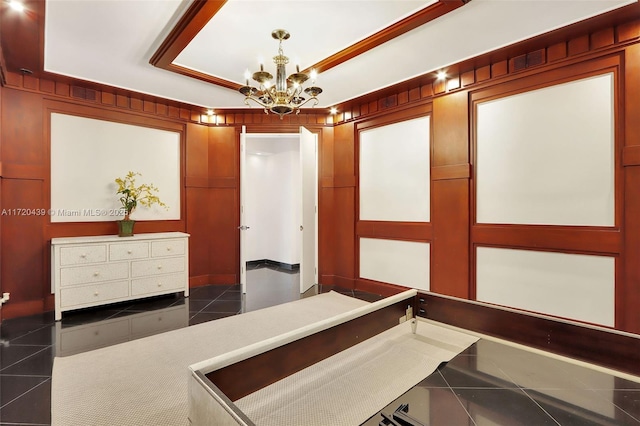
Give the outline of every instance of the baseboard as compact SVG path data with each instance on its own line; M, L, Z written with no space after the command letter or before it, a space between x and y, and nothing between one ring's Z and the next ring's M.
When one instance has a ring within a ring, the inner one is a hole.
M199 276L195 276L189 277L189 287L197 287L210 284L209 283L209 275L203 275Z
M268 259L263 259L259 260L255 260L246 262L247 266L253 267L262 264L268 264L266 265L282 268L290 271L299 270L300 264L289 264Z
M524 313L511 309L494 306L488 304L429 293L418 293L418 315L425 318L509 341L626 373L640 376L640 336L605 328L556 319L542 315Z
M380 295L386 297L397 294L409 289L409 288L402 286L386 283L370 280L360 278L355 281L355 288L353 289Z
M348 278L335 275L320 275L320 284L326 287L333 286L351 290L355 290L355 280L352 278Z
M235 274L209 274L209 280L208 284L216 284L232 285L240 283L239 277Z
M37 300L20 302L12 300L9 300L2 308L2 319L4 320L21 317L45 313L44 304L44 299L40 300Z

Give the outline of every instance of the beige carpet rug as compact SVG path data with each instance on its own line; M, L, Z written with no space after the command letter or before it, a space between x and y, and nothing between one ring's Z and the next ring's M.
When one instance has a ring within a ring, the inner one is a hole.
M331 292L296 301L120 344L54 360L52 384L52 424L60 426L89 426L93 425L118 426L174 426L187 425L189 365L351 310L367 304L366 302Z
M412 335L409 322L399 325L241 399L235 404L258 426L358 426L433 372L441 362L448 361L477 340L478 338L429 323L418 319L417 333Z

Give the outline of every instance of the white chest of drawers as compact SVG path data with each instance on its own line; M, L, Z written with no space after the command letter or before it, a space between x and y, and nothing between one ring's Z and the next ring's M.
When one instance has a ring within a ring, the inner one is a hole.
M185 291L183 295L188 296L188 234L179 232L140 234L131 237L103 236L52 238L51 243L52 291L55 295L55 319L60 321L62 312L77 309L165 294Z

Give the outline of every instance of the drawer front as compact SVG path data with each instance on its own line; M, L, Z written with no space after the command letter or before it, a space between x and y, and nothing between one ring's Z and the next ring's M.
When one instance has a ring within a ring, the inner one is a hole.
M60 268L60 283L61 287L82 284L88 284L114 280L126 279L129 275L129 263L113 263L109 264L99 264L88 266Z
M181 255L185 254L186 244L186 239L171 239L173 240L153 241L151 244L151 249L152 257L157 257L174 256Z
M61 306L63 308L86 306L90 306L114 300L125 298L129 296L129 285L128 281L116 281L107 283L69 288L64 288L60 290Z
M125 243L109 244L109 259L112 261L149 258L149 246L148 242L134 242L130 243Z
M157 293L164 293L172 291L176 291L185 290L187 283L187 277L183 272L178 274L172 274L160 275L151 277L132 280L131 285L132 296L139 296Z
M131 265L132 277L143 277L151 275L166 274L168 273L181 272L185 271L186 263L186 258L184 257L161 258L139 261L134 261Z
M88 245L82 246L60 247L60 265L63 266L80 265L94 263L106 262L107 258L107 246L103 244L101 245Z
M69 355L81 350L94 349L122 342L129 340L130 332L130 322L128 318L123 318L94 325L71 327L62 330L57 338L59 342L57 346L60 350L61 354L65 354Z
M187 327L189 315L186 309L188 305L183 305L178 308L160 311L137 317L131 319L131 330L133 336L138 337L157 333L157 332Z

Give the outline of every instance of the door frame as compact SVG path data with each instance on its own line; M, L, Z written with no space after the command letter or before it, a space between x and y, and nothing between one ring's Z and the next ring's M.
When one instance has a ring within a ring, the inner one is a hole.
M238 196L240 218L238 229L239 234L238 238L239 244L239 266L241 290L242 295L246 294L246 253L243 249L247 246L245 241L243 245L243 231L250 229L250 224L247 224L244 209L245 205L243 186L246 180L245 174L246 168L246 143L248 138L255 137L261 137L272 138L275 140L279 137L290 137L294 135L300 136L300 132L266 132L250 133L246 132L246 126L242 126L240 137L240 151L239 160L240 166L239 173L240 177L239 188L239 198ZM318 214L319 188L319 136L317 132L308 129L315 137L315 183L314 187L315 199L314 226L315 237L314 252L314 278L315 284L318 284L318 262L319 258L318 251L319 243L318 239L319 235L319 218ZM248 226L249 228L243 229L244 226Z

